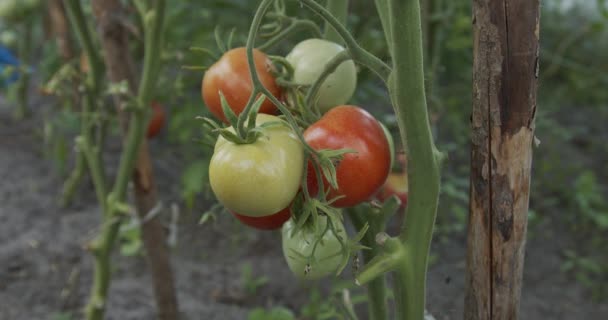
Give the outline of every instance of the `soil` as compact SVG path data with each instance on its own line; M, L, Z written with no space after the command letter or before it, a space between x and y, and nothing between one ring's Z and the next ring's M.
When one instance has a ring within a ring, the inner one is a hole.
M0 320L61 319L59 315L72 313L71 319L79 319L91 285L92 259L84 247L98 228L100 214L90 182L85 180L78 192L76 199L68 208L61 207L57 201L62 181L49 160L44 158L42 150L42 112L36 112L25 121L17 122L12 119L12 109L0 99ZM288 270L281 254L280 237L277 233L251 231L237 224L228 216L220 216L216 223L198 225L199 211L184 213L180 215L178 239L172 258L183 319L246 319L249 309L280 305L296 311L309 300L309 285L298 283ZM550 221L538 228L528 240L521 308L521 319L608 319L608 303L592 302L588 291L571 277L560 271L562 248L575 240L562 236L559 226ZM432 266L428 276L428 308L437 320L462 319L464 295L465 259L465 235L458 235L435 243L432 248L438 259ZM154 319L154 308L149 271L142 256L126 257L116 253L113 258L114 267L106 318L117 320ZM162 155L154 165L165 207L172 203L180 203L175 169L185 165L161 138L151 144L152 149ZM250 264L256 277L267 276L266 283L248 294L241 277L244 264ZM109 157L110 168L117 161ZM42 105L41 101L33 101L32 105ZM116 146L108 150L120 151Z

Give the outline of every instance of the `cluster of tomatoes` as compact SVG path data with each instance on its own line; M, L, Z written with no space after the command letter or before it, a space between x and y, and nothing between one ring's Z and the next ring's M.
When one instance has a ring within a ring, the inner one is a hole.
M350 59L341 63L321 84L314 105L303 107L319 110L322 116L306 126L293 127L277 115L277 107L267 97L261 105L256 120L256 129L261 135L252 143L241 143L219 136L210 162L209 173L210 185L219 202L244 224L259 229L271 230L282 228L283 250L290 269L297 275L310 279L315 279L336 272L343 258L345 241L348 239L341 220L331 219L332 232L318 232L329 229L329 217L322 215L303 224L297 219L299 214L294 203L305 192L308 198L320 198L333 208L351 207L370 200L378 195L390 172L393 153L391 139L381 124L370 113L356 106L345 105L352 96L356 86L356 66ZM242 47L228 51L206 71L202 83L202 96L206 105L214 116L226 123L230 122L224 112L226 105L237 115L243 112L254 90L247 60L246 49ZM310 39L297 44L285 58L293 70L289 82L300 89L309 87L320 77L326 66L344 47L322 39ZM292 89L278 85L276 68L266 54L254 48L253 58L258 78L265 88L275 97L289 104L285 91ZM310 149L320 152L331 150L348 150L333 164L335 183L333 187L318 160L305 151ZM234 133L236 128L226 129Z

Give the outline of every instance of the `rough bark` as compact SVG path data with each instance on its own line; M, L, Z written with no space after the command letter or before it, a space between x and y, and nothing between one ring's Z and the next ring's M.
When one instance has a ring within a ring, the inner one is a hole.
M158 216L151 218L145 217L158 203L158 192L153 173L147 142L145 139L141 145L133 176L135 202L138 214L142 222L142 236L148 264L151 268L155 295L158 311L158 318L162 320L173 320L178 318L178 308L173 278L164 228ZM130 91L134 93L137 83L132 60L129 50L128 32L124 24L125 11L119 0L93 0L93 12L96 18L104 52L104 58L110 80L115 83L125 81L129 84ZM128 114L122 111L123 107L127 101L125 96L116 96L115 99L119 112L121 127L123 134L127 132Z
M473 70L473 110L471 119L472 135L470 202L469 226L468 230L467 287L464 318L468 320L489 319L517 319L519 311L529 198L538 69L539 37L539 0L473 0L474 55Z

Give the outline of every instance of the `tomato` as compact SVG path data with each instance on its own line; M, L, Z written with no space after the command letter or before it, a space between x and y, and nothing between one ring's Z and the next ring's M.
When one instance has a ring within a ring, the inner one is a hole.
M291 271L299 278L314 280L337 272L344 257L342 251L342 247L340 241L332 231L328 229L318 243L314 253L314 259L307 268L309 262L304 258L311 255L317 238L313 226L309 225L304 226L298 230L294 230L296 225L293 219L289 219L282 227L282 247L284 256ZM346 243L348 237L342 224L336 226L338 236ZM327 225L327 216L319 216L318 223L318 230L323 231Z
M227 122L222 110L219 92L222 92L231 108L237 115L241 113L245 107L253 90L253 85L249 71L246 53L246 49L243 47L228 51L214 64L207 70L203 78L201 91L204 102L211 112L218 118L225 122ZM259 79L266 89L268 89L273 96L277 97L281 97L281 88L276 84L275 79L271 72L272 64L266 55L255 48L253 52L255 66ZM260 112L271 114L276 112L276 107L270 100L266 99L260 108Z
M291 217L291 213L289 208L286 208L278 212L270 215L259 217L253 217L239 214L235 212L231 212L234 216L244 224L257 229L266 230L273 230L281 228L284 223Z
M368 112L358 107L345 105L333 108L304 132L304 137L307 143L315 150L332 149L352 149L357 152L344 154L342 159L336 166L336 173L338 190L331 188L328 195L328 200L339 197L332 205L336 207L347 207L356 205L367 200L376 193L384 183L389 173L391 164L391 153L389 143L379 122ZM307 181L309 191L315 196L318 191L318 184L312 164L309 162ZM330 187L326 181L325 186Z
M384 185L381 189L377 196L378 200L385 201L389 198L394 195L398 197L401 201L401 205L400 208L404 208L407 204L408 198L408 180L406 172L394 172L390 173Z
M164 125L166 117L165 112L161 105L157 101L151 102L151 107L153 110L152 115L149 121L147 131L147 135L146 133L147 138L152 138L158 135Z
M298 191L303 174L304 154L303 145L290 127L276 116L259 114L256 120L258 125L272 121L282 122L272 126L259 128L263 135L252 144L235 144L220 136L216 143L213 155L210 161L209 174L211 188L219 201L229 210L253 217L261 217L275 213L289 206Z
M326 40L318 39L308 39L296 45L285 59L294 67L294 74L293 81L298 84L307 85L312 85L319 77L324 70L327 63L340 52L345 50L342 46ZM318 95L317 105L321 112L325 112L333 107L347 103L355 91L357 80L356 68L353 60L342 62L335 71L326 78L319 90Z

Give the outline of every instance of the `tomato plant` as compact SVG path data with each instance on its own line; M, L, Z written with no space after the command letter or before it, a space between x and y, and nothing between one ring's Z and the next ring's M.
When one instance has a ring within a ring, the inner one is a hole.
M147 129L146 138L152 138L158 135L165 123L166 119L166 115L164 109L157 101L151 102L152 114L149 121Z
M219 91L225 96L226 100L236 115L240 114L246 106L253 89L252 81L249 72L246 51L244 47L228 50L220 59L207 70L203 78L201 91L204 102L213 115L225 122L227 121L222 109ZM271 92L274 97L281 97L282 89L278 86L272 73L272 64L269 58L261 51L254 49L254 61L258 76L263 86ZM271 114L276 112L276 108L270 100L266 99L260 108L260 112Z
M291 128L276 116L259 114L255 122L263 135L251 144L238 144L230 141L221 136L217 140L209 168L209 176L211 188L218 199L226 208L235 212L253 217L266 216L277 212L289 206L298 191L303 174L304 154L303 146Z
M294 69L293 81L298 84L307 85L311 85L317 80L324 70L326 65L339 53L345 50L342 46L326 40L318 39L308 39L296 45L286 57L287 61L291 64ZM354 93L357 81L356 67L351 59L340 64L335 71L328 76L323 82L319 90L318 95L317 105L321 112L325 112L333 107L347 103Z
M336 164L336 174L338 190L331 188L328 195L328 199L339 197L332 205L338 207L346 207L353 206L367 200L376 193L385 181L390 171L391 159L390 146L383 129L377 120L366 111L358 107L345 105L336 107L327 112L320 120L310 126L304 133L304 138L309 145L316 150L331 149L351 149L356 152L344 154L342 160ZM313 195L318 192L318 183L312 166L309 162L307 181L309 190Z
M311 224L306 224L302 227L296 230L296 225L293 219L288 220L282 227L282 243L283 253L290 269L295 275L301 278L313 280L336 273L343 259L344 252L340 241L346 241L347 235L342 224L334 225L337 235L327 228L327 216L319 216L316 228ZM320 239L315 230L315 229L324 234Z
M290 208L286 208L276 213L267 216L255 217L239 214L235 212L231 212L236 218L244 224L257 229L266 230L273 230L281 228L286 221L291 217L291 213Z

